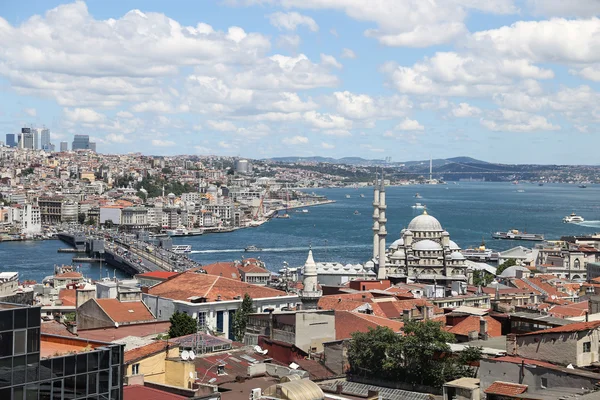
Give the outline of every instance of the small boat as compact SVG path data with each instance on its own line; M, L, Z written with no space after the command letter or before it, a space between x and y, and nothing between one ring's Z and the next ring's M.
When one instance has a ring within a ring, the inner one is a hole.
M302 209L302 213L307 213L310 211L307 209Z
M276 218L280 218L285 219L290 218L289 214L287 213L286 213L279 215L279 213L276 217Z
M354 213L354 215L360 215L359 211L357 210L355 210Z
M416 193L414 197L416 198L420 198L419 199L423 197L418 193Z
M588 187L584 184L581 184L577 187L582 188L586 188Z
M262 249L257 247L253 245L249 246L247 246L244 251L247 252L258 252L262 251Z
M569 215L564 217L563 220L564 223L580 223L585 221L583 217L576 215L574 212Z
M519 193L524 193L525 191L526 190L520 189L516 191Z
M544 186L544 183L538 183L538 186Z
M363 198L366 196L364 194L360 194L360 197Z
M348 194L344 197L349 198L350 198L352 197Z
M532 234L524 232L520 232L519 230L513 229L506 232L494 232L491 237L495 239L516 240L539 241L544 241L544 235L540 234Z
M411 208L418 209L424 209L425 207L426 206L420 203L416 203L410 207L413 207Z
M192 249L191 245L173 245L171 249L173 253L180 254L190 253Z

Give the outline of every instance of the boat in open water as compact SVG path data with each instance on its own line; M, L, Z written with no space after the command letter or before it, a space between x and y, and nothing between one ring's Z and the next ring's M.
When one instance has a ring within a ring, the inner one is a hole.
M506 232L495 232L492 234L492 238L497 239L515 240L538 241L544 241L544 234L536 234L521 232L515 229L513 229Z
M570 215L564 217L563 220L564 223L580 223L585 221L584 218L572 212Z
M246 252L258 252L262 251L262 249L256 246L252 245L248 246L243 250Z
M191 245L173 245L171 249L172 252L178 254L183 254L190 253L192 249Z

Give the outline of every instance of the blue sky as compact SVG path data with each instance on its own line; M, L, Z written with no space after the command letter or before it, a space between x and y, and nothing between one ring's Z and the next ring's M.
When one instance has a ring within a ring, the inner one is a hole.
M22 125L49 126L55 142L71 140L74 133L87 133L97 141L100 153L140 152L158 155L189 154L214 154L261 158L286 155L378 158L391 157L395 161L463 156L504 163L597 164L600 66L600 2L593 0L569 2L558 0L285 0L163 1L110 1L64 2L42 0L1 2L0 11L0 127L3 133L17 133Z

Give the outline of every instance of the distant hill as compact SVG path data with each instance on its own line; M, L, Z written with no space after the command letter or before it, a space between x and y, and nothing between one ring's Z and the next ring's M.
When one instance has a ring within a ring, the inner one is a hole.
M314 156L310 157L302 157L291 156L287 157L277 157L266 159L270 161L286 163L308 162L321 163L343 164L354 165L378 165L385 164L384 160L365 159L360 157L346 157L338 159L327 157ZM446 159L436 159L432 160L433 167L437 167L453 163L470 164L489 164L487 162L464 156L463 156ZM392 162L391 165L396 165L403 164L407 166L429 165L429 160L422 160L418 161Z

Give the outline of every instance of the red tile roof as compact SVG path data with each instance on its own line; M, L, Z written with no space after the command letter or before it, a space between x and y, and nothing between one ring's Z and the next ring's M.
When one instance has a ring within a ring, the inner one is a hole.
M76 289L70 289L64 288L60 290L59 294L59 298L62 302L63 307L64 306L76 306Z
M202 269L206 271L207 274L212 275L221 276L237 280L241 279L238 269L233 262L219 262L211 264L202 266Z
M244 296L246 293L254 299L283 296L287 295L285 292L271 288L255 285L224 277L192 272L186 272L178 275L149 289L150 294L176 300L189 301L190 297L197 296L206 297L209 302L216 301L219 295L222 301L233 300L238 296Z
M583 302L564 305L557 305L552 307L548 312L548 314L554 317L563 318L580 317L585 315L588 311L588 301Z
M395 321L382 317L360 313L355 313L347 311L335 311L335 318L336 340L341 340L350 338L353 332L367 332L371 328L375 328L379 326L391 328L395 332L400 332L404 326L403 322Z
M165 280L170 278L178 274L177 272L159 271L151 271L153 272L149 272L141 274L137 274L136 277L147 278L152 278L163 279Z
M273 359L268 355L264 356L248 349L240 349L238 350L232 350L225 353L214 354L202 357L197 357L194 361L198 375L202 383L206 383L213 378L216 378L211 384L218 385L223 383L236 381L237 376L247 377L248 367L253 363L240 356L247 355L253 358L259 362L264 362L265 359ZM225 374L218 375L218 365L224 365L224 370ZM278 364L277 362L272 362Z
M464 336L468 336L470 332L480 332L480 317L476 316L469 316L457 324L451 327L446 328L448 332L452 333L456 335ZM496 337L501 336L501 323L493 318L489 316L481 317L487 321L487 333L489 337Z
M590 322L580 322L543 330L540 331L530 332L518 335L517 336L533 335L537 334L560 333L568 333L592 330L600 327L600 321L594 321Z
M124 357L124 363L127 364L140 360L152 355L157 354L168 349L168 347L172 347L176 344L169 346L169 342L160 340L144 346L133 349L125 352Z
M143 302L139 301L121 302L116 299L94 299L103 310L113 321L121 324L124 323L132 323L136 322L138 323L155 321L156 320L154 316L148 309Z
M374 314L385 318L385 314L378 303L373 303L373 294L369 292L356 292L358 293L342 294L323 296L319 299L318 305L319 309L341 311L353 311L366 304L370 304Z
M316 360L312 359L299 359L294 361L299 365L301 369L309 373L309 379L314 380L323 380L331 378L337 375L334 373L325 366Z
M148 400L170 400L187 399L187 397L177 395L152 388L140 385L131 385L123 387L123 396L124 400L137 400L141 399Z
M81 278L83 277L81 273L72 271L71 272L67 272L60 274L54 276L54 278Z
M523 385L512 383L497 381L484 390L485 394L490 394L508 396L517 396L526 392L528 387L527 385Z
M529 359L513 356L503 356L501 357L497 357L493 359L493 361L500 362L507 362L515 364L519 364L534 365L542 367L551 368L562 368L551 363L542 361Z
M46 334L64 336L75 336L67 328L64 324L58 322L53 320L48 322L41 322L41 333Z
M78 336L84 338L101 341L108 342L121 339L128 336L145 337L151 337L168 332L170 325L170 321L157 322L131 325L124 325L117 328L107 328L84 330L78 330Z

